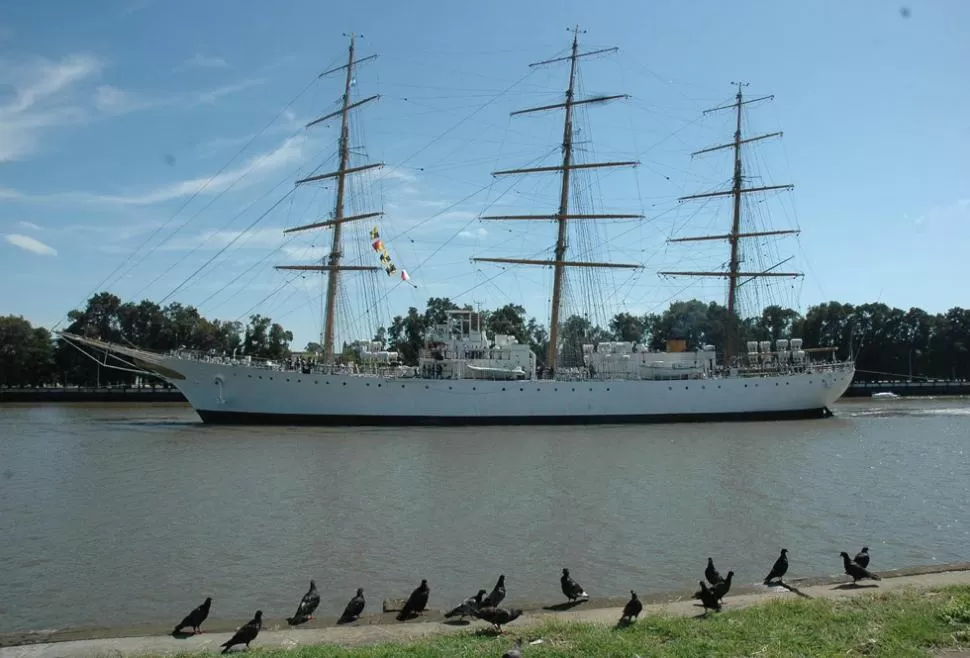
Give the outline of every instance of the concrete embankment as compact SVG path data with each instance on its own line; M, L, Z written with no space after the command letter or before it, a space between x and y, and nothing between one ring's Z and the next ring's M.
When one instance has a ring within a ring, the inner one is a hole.
M117 629L83 629L68 631L12 633L0 634L0 658L93 658L106 655L169 655L182 652L215 651L244 620L213 620L204 623L204 634L180 639L168 635L172 626ZM369 614L354 624L337 627L333 618L316 619L297 628L289 627L283 619L264 619L264 629L251 646L289 648L318 644L349 646L411 641L426 636L488 626L481 620L459 625L443 619L441 610L425 612L418 620L402 623L394 620L394 613ZM843 575L785 580L789 588L736 583L725 600L725 610L739 609L777 599L797 597L834 599L909 588L932 589L952 585L970 585L970 562L880 571L883 578L878 584L851 585L851 579ZM523 608L526 613L509 627L525 629L551 619L569 620L607 624L616 624L626 597L596 598L568 609L561 605L529 605L512 596L504 604ZM691 598L693 590L641 598L645 604L642 615L656 614L691 616L700 614L699 603Z
M176 389L157 388L89 387L91 388L28 388L22 389L0 388L0 403L76 403L99 402L165 402L169 403L176 402L187 403L185 397Z

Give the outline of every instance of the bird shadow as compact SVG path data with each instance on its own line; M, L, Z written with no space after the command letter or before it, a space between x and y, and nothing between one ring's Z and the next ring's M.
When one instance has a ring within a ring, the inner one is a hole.
M779 579L770 583L770 585L776 585L781 587L803 598L812 599L811 596L803 592L794 586L787 583Z
M291 617L286 619L287 623L291 626L298 626L305 623L309 621L309 617Z
M578 599L580 600L569 601L557 604L550 605L543 608L544 610L555 611L564 611L569 610L587 601L584 599Z
M458 620L450 619L442 622L443 624L451 626L465 626L470 625L471 622L468 620L460 619Z
M189 631L180 631L176 633L171 633L171 636L176 639L185 639L196 636L196 633Z
M636 622L633 620L625 617L618 620L614 627L613 626L614 630L619 630L627 628L633 625Z
M863 585L856 583L844 583L832 587L833 590L850 590L872 588L878 588L878 584L867 584Z
M339 625L343 625L346 624L351 623L358 620L360 618L356 617L352 617L348 618L342 617L335 622Z

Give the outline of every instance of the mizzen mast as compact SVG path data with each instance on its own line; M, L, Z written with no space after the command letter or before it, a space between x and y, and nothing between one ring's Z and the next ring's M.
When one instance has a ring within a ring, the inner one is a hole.
M337 185L335 205L330 219L286 229L284 234L320 228L333 228L330 253L320 265L288 265L274 266L279 270L314 271L327 272L328 276L325 305L323 343L323 361L331 365L334 360L334 319L336 311L337 288L339 273L343 271L376 271L381 269L375 266L341 265L343 254L341 236L343 223L382 216L384 212L370 212L348 216L344 216L344 202L346 190L346 176L382 167L384 163L374 163L350 167L349 111L380 98L375 95L351 103L351 88L354 82L354 70L356 65L377 58L376 54L355 60L355 35L351 33L347 63L320 73L319 78L344 70L346 71L344 92L340 109L305 124L307 129L337 116L341 116L341 131L339 141L339 165L337 171L314 175L296 181L296 186L323 180L336 179Z
M555 372L558 350L558 332L565 267L606 268L642 268L640 264L629 264L565 260L568 245L567 220L609 219L641 219L643 215L627 214L569 214L570 174L573 170L639 165L638 161L625 161L594 163L575 163L573 157L573 108L577 106L628 98L627 94L599 96L580 100L574 98L578 62L579 58L618 51L615 47L579 53L578 44L579 26L569 29L574 33L570 55L534 63L529 66L534 67L566 61L570 61L570 74L564 102L511 112L511 116L556 109L564 109L564 120L561 165L507 170L493 172L492 176L532 173L561 172L561 186L558 212L553 215L508 215L482 216L483 220L553 220L557 222L558 230L553 260L544 260L505 258L473 258L478 262L486 262L544 266L552 266L554 271L547 366L551 373Z
M759 272L743 272L740 268L741 259L739 245L741 239L792 234L799 234L799 230L778 230L741 233L741 199L743 194L776 190L790 190L794 188L794 184L771 185L744 189L741 153L742 145L770 138L783 136L781 131L742 139L742 109L747 104L774 99L773 95L744 100L742 90L748 83L736 82L737 90L734 103L705 110L705 114L733 108L736 113L736 128L732 142L699 150L691 154L692 157L729 148L733 149L734 157L733 185L731 190L685 196L678 198L680 202L705 198L731 196L733 200L733 218L730 232L726 234L678 238L667 240L672 243L677 242L716 240L728 240L730 245L730 257L728 272L684 271L665 271L658 274L669 276L726 277L728 281L728 296L727 313L729 326L725 327L724 365L729 366L732 358L737 352L736 344L738 335L736 324L737 291L740 286L756 278L765 277L799 277L803 274L795 272L779 272L775 269L787 260Z

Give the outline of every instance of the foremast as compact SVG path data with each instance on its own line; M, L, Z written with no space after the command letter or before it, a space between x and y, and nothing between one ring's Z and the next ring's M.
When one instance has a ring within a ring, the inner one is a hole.
M305 124L307 129L338 116L342 119L339 141L339 165L336 171L306 177L295 182L297 186L323 180L336 179L337 186L334 208L330 219L286 229L285 234L321 228L333 228L330 252L320 265L286 265L274 266L279 270L314 271L326 272L328 276L325 303L323 335L323 361L327 364L334 363L334 330L339 274L345 271L378 271L378 266L342 265L342 228L345 223L383 216L381 211L345 216L344 211L346 188L346 179L349 175L383 167L384 163L373 163L350 167L349 120L350 111L380 98L375 95L353 102L351 100L351 88L354 82L354 70L356 65L377 58L376 54L355 60L355 35L350 33L347 63L321 73L318 77L322 78L340 71L345 71L345 86L340 109Z
M559 172L561 176L560 200L557 213L553 215L504 215L482 216L482 220L553 220L557 222L558 228L553 260L543 260L508 258L474 258L473 261L525 265L552 266L554 274L550 316L550 329L546 365L551 373L555 373L558 351L558 334L562 293L565 269L569 267L604 268L642 268L640 264L630 264L565 260L568 244L567 220L619 219L642 219L643 215L629 214L569 214L570 174L572 170L639 165L638 161L624 161L593 163L575 163L573 156L573 108L580 105L600 103L612 100L629 98L628 94L608 95L575 100L575 87L578 62L579 58L618 51L616 47L601 49L580 53L578 43L579 27L570 28L573 33L570 55L538 62L528 65L533 68L554 63L568 61L570 65L569 79L564 102L515 111L510 116L557 109L564 109L564 118L561 165L507 170L493 172L493 176L533 173Z
M669 276L718 277L728 279L727 322L725 329L724 366L728 367L737 352L737 292L739 287L754 279L764 277L802 277L802 272L780 272L775 270L790 258L778 263L761 272L741 271L740 241L745 238L798 234L800 230L778 230L741 233L741 199L744 194L777 190L790 190L794 188L793 184L774 185L744 188L741 152L741 145L783 135L781 131L747 138L742 138L742 109L747 104L774 99L773 95L744 100L742 89L749 83L735 82L737 90L734 103L705 110L704 115L728 109L734 109L736 114L736 128L732 142L699 150L692 153L691 157L730 148L734 154L733 184L731 190L691 195L680 197L679 202L706 198L731 196L733 200L733 212L730 232L726 234L689 237L670 239L670 243L715 240L727 240L730 245L729 271L663 271L658 274Z

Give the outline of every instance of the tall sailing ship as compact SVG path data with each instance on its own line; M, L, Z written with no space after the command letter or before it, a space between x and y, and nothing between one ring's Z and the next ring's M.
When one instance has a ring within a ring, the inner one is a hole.
M742 196L793 186L744 187L741 147L779 134L742 137L741 116L746 105L763 99L745 99L740 83L733 103L707 111L734 110L737 127L732 141L694 154L731 148L735 157L732 189L683 197L682 201L712 197L732 198L734 215L728 233L677 239L670 241L717 240L730 244L730 261L725 271L671 271L665 275L719 277L728 281L726 342L720 359L711 344L687 349L682 341L668 341L667 351L653 351L633 342L612 341L583 345L579 357L561 365L560 320L566 270L580 268L638 268L642 265L568 259L567 224L580 221L642 219L641 215L584 213L571 209L571 175L583 170L636 166L637 162L577 162L573 138L575 108L627 97L615 94L576 99L577 67L581 58L617 50L613 48L579 52L579 29L575 29L569 54L531 65L569 64L568 86L563 101L512 113L563 111L562 164L500 171L493 175L558 174L561 183L559 205L554 214L486 216L486 220L551 221L558 227L552 260L482 257L475 261L551 268L553 273L548 349L541 367L532 348L509 335L487 335L483 314L473 310L454 310L426 334L416 367L401 365L397 354L378 341L358 342L355 364L336 363L334 332L339 278L343 273L377 268L343 263L343 225L378 217L380 212L344 213L348 176L383 166L379 163L350 166L350 112L378 98L352 99L355 66L374 56L356 59L354 39L351 35L347 63L324 73L344 72L345 85L340 109L308 124L341 118L337 170L297 180L298 186L324 180L336 181L335 205L328 220L287 229L292 232L326 228L332 232L329 256L320 265L281 265L278 269L321 272L327 276L323 332L323 358L311 364L292 365L179 351L163 354L66 333L60 335L82 348L110 352L127 369L160 377L180 390L205 423L397 425L428 424L557 424L782 419L824 417L853 381L854 363L836 360L830 348L807 348L797 336L738 345L737 296L739 286L757 278L801 276L772 267L761 271L742 271L739 244L745 239L781 235L792 231L742 232Z

